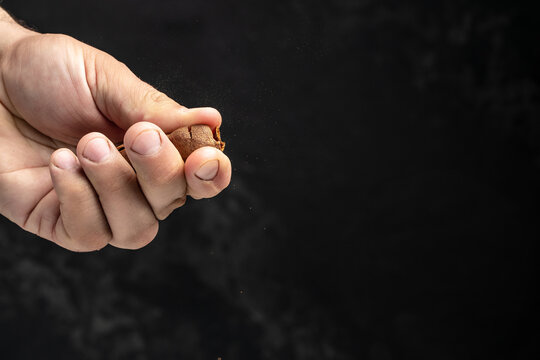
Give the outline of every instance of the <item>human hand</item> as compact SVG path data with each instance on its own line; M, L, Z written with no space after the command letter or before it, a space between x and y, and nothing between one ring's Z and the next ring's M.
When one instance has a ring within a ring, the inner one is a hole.
M93 251L110 244L120 248L137 249L151 242L158 232L158 220L164 219L176 208L183 205L187 194L196 199L213 197L229 185L231 174L231 162L220 150L208 147L199 148L184 161L165 134L183 126L205 124L214 129L221 124L221 116L217 110L210 108L186 109L136 77L126 66L107 54L68 36L30 33L1 51L0 67L0 213L26 230L73 251ZM123 141L133 169L114 146Z

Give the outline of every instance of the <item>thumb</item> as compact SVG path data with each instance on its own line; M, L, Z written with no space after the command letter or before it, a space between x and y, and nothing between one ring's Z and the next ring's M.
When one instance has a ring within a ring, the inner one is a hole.
M205 124L213 128L218 127L221 123L221 116L218 111L212 108L199 108L189 109L181 105L153 87L141 80L124 64L104 52L91 48L91 52L85 61L87 70L87 81L96 105L103 115L122 129L126 130L132 125L138 122L145 121L156 124L167 133L171 132L178 128L195 124Z

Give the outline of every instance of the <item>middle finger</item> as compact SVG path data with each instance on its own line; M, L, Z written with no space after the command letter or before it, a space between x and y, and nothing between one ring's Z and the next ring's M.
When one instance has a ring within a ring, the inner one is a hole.
M110 141L103 135L99 133L90 133L80 140L77 147L77 155L84 171L99 197L100 202L112 232L111 245L128 249L137 249L146 245L153 240L157 233L158 227L158 222L139 186L135 172Z

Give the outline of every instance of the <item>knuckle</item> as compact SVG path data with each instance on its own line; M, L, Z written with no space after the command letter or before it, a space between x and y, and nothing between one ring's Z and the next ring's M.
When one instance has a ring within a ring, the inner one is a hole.
M149 88L146 93L146 98L153 102L158 103L168 102L172 100L168 97L168 96L152 87L149 87Z
M156 218L161 221L161 220L165 220L172 212L175 209L166 208L165 209L161 209L161 210L156 212Z
M106 188L107 192L114 193L125 190L126 186L132 185L137 182L137 177L134 171L130 167L125 169L120 169L114 176L109 179L106 179Z
M157 234L159 228L159 224L156 218L151 223L145 226L140 230L130 236L127 236L125 240L121 242L122 244L122 248L134 250L139 249L147 245L153 241Z
M137 170L137 177L143 185L149 186L153 188L162 188L173 189L184 194L186 185L183 166L181 163L172 163L168 161L152 161L150 162L145 162L136 164ZM136 158L134 162L138 160Z
M153 176L150 177L149 181L154 185L160 186L164 186L174 184L178 182L184 182L183 174L183 170L181 166L177 164L175 168L166 167L165 163L163 165L153 170Z
M105 234L98 235L94 234L86 234L82 235L75 240L74 248L73 251L80 252L89 252L101 250L103 248L108 244L110 240L110 236Z
M169 205L163 208L156 211L155 214L157 219L162 220L166 219L174 210L184 205L186 201L186 196L181 196L183 197L178 198L175 200Z

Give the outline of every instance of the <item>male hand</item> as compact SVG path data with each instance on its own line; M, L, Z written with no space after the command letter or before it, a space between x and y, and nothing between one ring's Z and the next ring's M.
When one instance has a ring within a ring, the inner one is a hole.
M126 66L107 54L65 35L28 33L1 51L0 71L0 213L26 230L74 251L90 251L100 249L108 244L127 249L138 249L153 240L158 230L158 220L164 219L176 208L183 205L187 194L196 199L213 197L229 185L231 174L230 160L217 149L206 147L198 149L184 161L165 134L183 126L206 124L213 128L221 124L221 116L217 110L210 108L187 109L137 78ZM133 169L114 146L123 141Z

